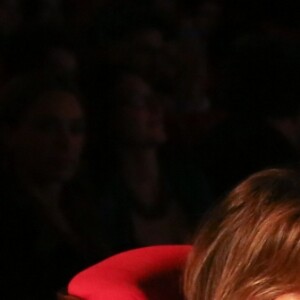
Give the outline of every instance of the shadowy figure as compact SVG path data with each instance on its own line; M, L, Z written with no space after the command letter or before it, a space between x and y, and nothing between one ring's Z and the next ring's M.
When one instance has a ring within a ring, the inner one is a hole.
M55 299L55 292L64 286L73 274L104 257L103 247L89 246L89 229L95 227L89 220L97 220L92 217L91 196L87 191L79 174L82 151L85 143L85 116L79 95L76 91L40 74L26 74L9 83L1 95L1 167L0 195L1 199L1 237L2 241L1 254L1 277L4 283L4 298L17 299ZM98 231L99 240L102 234ZM18 288L10 289L11 285Z
M164 126L164 117L163 104L158 94L152 89L151 85L139 75L127 69L109 66L100 67L93 79L89 78L85 87L89 93L89 98L93 100L90 104L91 135L88 154L96 181L106 197L107 227L116 251L120 251L139 246L170 243L183 243L187 241L200 217L210 207L210 193L203 174L195 169L187 157L177 155L166 146L167 137Z

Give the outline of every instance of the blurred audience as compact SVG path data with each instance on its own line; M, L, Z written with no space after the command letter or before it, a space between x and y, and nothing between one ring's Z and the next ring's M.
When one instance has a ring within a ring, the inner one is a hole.
M6 0L0 2L0 69L1 142L1 225L6 247L2 255L8 280L12 280L29 291L35 281L37 299L42 297L39 291L52 291L64 282L71 273L79 268L116 252L136 246L161 243L182 243L188 240L202 216L211 206L217 198L250 173L266 167L298 163L299 157L299 76L299 29L297 1L250 1L188 0L164 1L80 0ZM36 269L32 277L26 271ZM49 286L43 289L48 280Z

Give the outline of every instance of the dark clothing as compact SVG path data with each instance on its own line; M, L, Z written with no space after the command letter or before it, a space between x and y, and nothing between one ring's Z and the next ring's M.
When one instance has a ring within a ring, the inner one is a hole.
M86 237L81 235L78 229L83 226L89 227L89 224L78 224L78 215L88 223L89 217L87 213L90 209L83 209L83 204L77 205L75 199L72 206L70 199L63 204L64 208L62 208L76 234L69 236L52 223L49 217L38 204L36 199L30 195L20 186L15 178L6 173L1 176L0 198L1 197L0 205L1 251L0 255L1 259L1 279L4 289L1 293L3 299L44 299L51 300L56 299L55 293L60 289L65 287L70 279L78 272L91 264L96 262L105 256L104 252L99 252L95 255L89 251L88 243ZM92 251L96 251L95 247Z
M118 252L137 247L144 246L139 244L135 238L133 225L131 217L132 212L136 212L146 218L154 218L162 216L166 211L171 201L175 201L183 212L188 224L190 237L192 237L197 226L203 216L212 206L212 195L204 175L192 164L182 159L171 160L169 155L168 159L161 159L160 161L163 195L162 204L150 211L145 211L135 198L134 194L127 186L125 180L118 171L117 168L106 173L106 177L101 186L104 196L107 200L105 203L106 207L101 210L106 211L107 233L110 239L110 243L116 253ZM182 241L174 240L175 245Z

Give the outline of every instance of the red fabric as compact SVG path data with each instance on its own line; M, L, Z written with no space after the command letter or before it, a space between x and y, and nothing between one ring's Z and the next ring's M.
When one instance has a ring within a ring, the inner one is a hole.
M68 293L84 300L162 300L182 300L183 298L181 291L181 277L183 268L188 254L191 249L190 245L164 245L162 246L153 246L136 249L121 253L111 257L81 272L70 281L68 288Z

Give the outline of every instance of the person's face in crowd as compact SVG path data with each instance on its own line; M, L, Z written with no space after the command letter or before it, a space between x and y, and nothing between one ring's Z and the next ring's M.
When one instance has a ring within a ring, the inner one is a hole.
M82 109L77 98L71 93L60 91L52 91L41 96L35 105L30 108L17 128L13 129L10 135L10 142L12 149L16 166L22 172L37 180L50 181L65 181L70 179L74 174L77 168L84 143L85 138L84 127L84 118Z
M117 131L122 141L129 144L141 146L157 145L163 143L166 138L163 122L163 116L162 105L157 97L149 85L144 80L137 76L133 75L126 75L118 86L118 105L116 119L117 117Z

